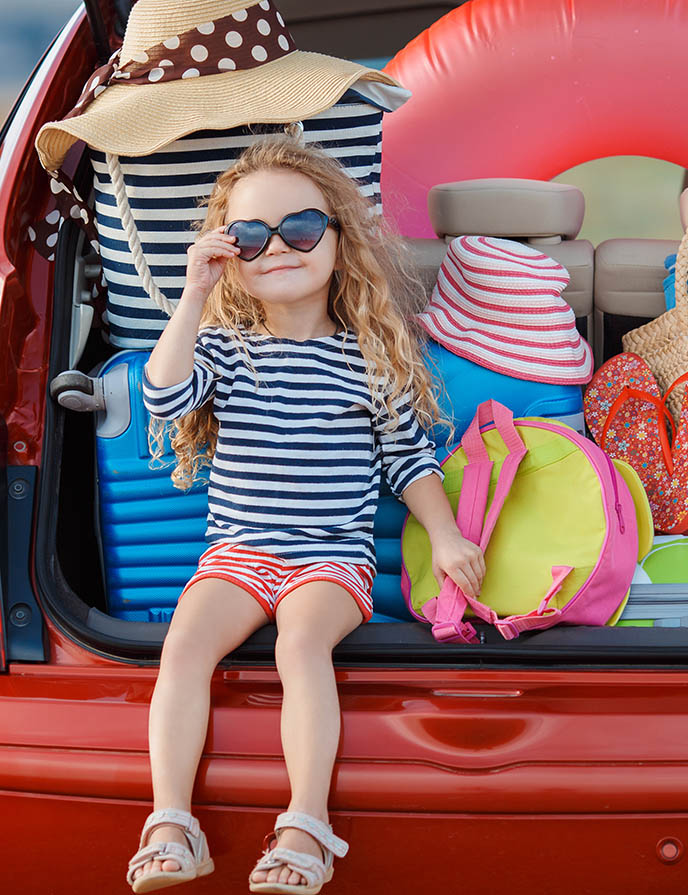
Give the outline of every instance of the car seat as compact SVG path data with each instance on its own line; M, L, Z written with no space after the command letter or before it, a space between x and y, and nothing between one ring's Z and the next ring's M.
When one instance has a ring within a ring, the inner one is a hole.
M627 332L662 314L666 309L665 296L663 282L667 274L664 262L668 255L677 253L679 240L617 238L607 240L599 244L595 251L594 304L595 330L594 350L597 364L623 351L622 336Z

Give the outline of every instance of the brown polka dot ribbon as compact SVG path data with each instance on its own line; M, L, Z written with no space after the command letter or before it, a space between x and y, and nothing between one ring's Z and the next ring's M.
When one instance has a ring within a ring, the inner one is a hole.
M92 74L74 108L66 115L65 119L81 115L95 98L112 84L133 85L139 86L174 80L191 79L207 75L250 69L279 58L295 50L295 44L280 14L268 0L259 3L216 20L204 23L136 54L136 58L120 67L118 62L120 51L116 51L107 63Z
M93 251L99 255L100 247L93 212L79 194L71 179L62 171L50 172L50 187L55 199L56 207L41 221L28 228L28 235L37 252L49 261L54 261L59 229L65 219L71 219L83 229ZM106 282L103 275L92 285L92 298L103 296L106 290Z

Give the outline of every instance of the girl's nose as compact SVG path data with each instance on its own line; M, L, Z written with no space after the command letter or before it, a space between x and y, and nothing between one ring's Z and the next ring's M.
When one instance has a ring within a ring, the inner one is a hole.
M269 239L265 249L265 254L275 254L290 251L290 247L286 244L279 234L280 233L274 233Z

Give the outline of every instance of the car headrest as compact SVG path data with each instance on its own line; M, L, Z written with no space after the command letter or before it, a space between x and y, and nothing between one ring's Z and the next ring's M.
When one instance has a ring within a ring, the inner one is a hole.
M448 241L457 236L475 234L525 240L532 243L549 244L575 239L582 225L585 207L584 195L577 187L556 182L511 178L486 178L439 184L430 189L428 200L429 215L434 229L438 236Z

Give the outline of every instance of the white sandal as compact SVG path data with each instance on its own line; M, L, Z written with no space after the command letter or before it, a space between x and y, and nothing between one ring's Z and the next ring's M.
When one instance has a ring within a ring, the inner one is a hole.
M348 850L348 844L332 833L332 827L312 816L301 812L285 812L278 816L273 833L268 835L264 853L255 866L249 877L249 889L254 892L271 893L285 893L289 895L318 895L323 884L330 881L333 875L333 856L344 857ZM277 832L285 828L294 828L307 832L321 845L324 861L312 855L280 847L276 844L271 848L272 843L278 842ZM292 884L273 882L254 882L252 878L256 871L268 871L284 865L305 879L307 883Z
M179 884L212 873L214 869L214 861L210 858L205 834L201 831L198 820L188 812L180 810L166 809L152 812L146 820L141 834L139 851L133 856L128 865L127 881L135 893L143 893ZM159 842L146 845L149 835L155 828L167 824L175 825L182 828L190 847L174 842ZM154 871L145 873L134 879L134 872L152 860L164 861L169 859L176 861L181 869L174 871Z

